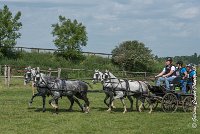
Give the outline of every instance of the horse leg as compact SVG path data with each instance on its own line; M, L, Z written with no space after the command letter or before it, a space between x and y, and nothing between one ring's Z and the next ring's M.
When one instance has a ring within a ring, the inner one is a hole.
M74 101L78 104L82 111L83 112L84 111L83 107L80 103L79 100L74 97L73 96Z
M89 113L89 101L87 97L87 93L86 93L84 94L83 95L83 99L85 103L86 107L85 105L85 113Z
M142 102L139 107L139 112L142 112L142 107L143 107L145 102L145 98L141 97L140 98L141 102Z
M55 113L58 114L58 99L57 97L55 100L55 103L57 106L55 109Z
M126 105L124 99L125 98L120 98L121 101L123 105L124 109L123 113L126 113L127 111Z
M111 106L113 101L114 101L114 93L112 92L110 92L109 95L110 96L109 107L107 111L110 112L111 112L112 108Z
M149 115L150 113L151 115L152 110L153 112L153 107L151 103L149 107L150 107Z
M127 96L127 97L129 100L131 104L130 106L130 110L133 111L133 100L131 96Z
M150 115L153 110L153 103L152 103L150 98L146 98L147 101L149 105L150 110L149 113Z
M106 102L109 97L109 94L105 93L106 95L105 100L104 98L104 102L107 106L108 108L109 106L110 105Z
M46 110L45 106L46 96L44 95L42 96L43 100L43 112L47 111Z
M29 102L29 106L31 106L34 98L37 96L41 96L40 95L39 91L38 93L36 93L33 95L32 96L31 100Z
M87 97L87 93L85 92L82 93L76 93L75 96L80 99L84 100L85 103L84 106L81 105L79 101L79 100L74 97L75 102L77 103L82 110L83 111L87 112L86 111L84 111L88 109L89 111L89 102Z
M58 108L58 105L56 103L56 98L57 100L60 96L60 93L59 92L55 92L53 93L53 97L50 101L49 99L49 103L52 107L57 108ZM54 100L55 104L51 102L53 102Z
M114 99L111 104L111 107L115 109L116 107L114 105Z
M69 109L66 111L72 111L72 109L74 102L73 96L67 96L67 97L70 101L71 104L70 105Z

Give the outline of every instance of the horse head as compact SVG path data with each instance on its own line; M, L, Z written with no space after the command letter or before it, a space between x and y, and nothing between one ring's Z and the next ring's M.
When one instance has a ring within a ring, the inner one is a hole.
M33 79L34 86L47 86L48 80L45 74L43 73L39 73L41 72L36 71L36 74L34 80Z
M102 77L103 73L98 70L97 71L96 68L94 73L92 82L95 83L101 81L102 81Z
M111 74L109 70L105 70L105 72L104 72L102 77L103 81L107 81L111 79Z
M25 84L29 83L30 81L34 81L35 75L36 75L36 71L35 68L31 68L31 66L27 66L29 67L25 68L24 80Z

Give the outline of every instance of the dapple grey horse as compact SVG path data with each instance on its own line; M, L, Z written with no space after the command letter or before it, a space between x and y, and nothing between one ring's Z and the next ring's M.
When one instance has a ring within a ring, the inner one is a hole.
M37 89L37 93L33 94L30 101L29 102L29 106L31 106L34 98L38 96L41 96L43 100L43 112L47 111L46 110L45 105L46 100L46 96L52 95L51 94L50 87L47 86L47 82L49 81L53 81L55 79L53 78L45 75L45 74L37 72L37 73L34 80L33 81L34 85ZM40 78L45 78L46 80L47 81L42 81L44 80Z
M144 94L149 94L149 91L148 86L145 82L139 81L129 81L121 79L119 79L112 74L112 73L107 70L106 71L103 75L103 79L104 83L107 83L106 87L112 89L112 91L110 90L111 93L109 94L113 94L110 98L109 109L106 111L111 111L112 106L111 108L112 101L116 100L114 99L119 99L121 100L124 107L124 109L123 113L127 112L126 105L123 98L127 96L131 104L131 110L133 107L133 99L131 98L132 96L138 99L141 99L142 103L139 107L139 111L141 112L142 111L141 109L144 104L145 99L141 96ZM149 113L153 112L152 111L152 105L150 105L150 109Z
M103 73L101 72L97 69L98 70L95 69L92 82L95 84L102 81L102 79Z
M24 81L24 85L28 84L30 81L34 81L36 74L36 69L35 68L31 68L30 66L26 68L25 67Z
M96 83L101 82L103 86L103 90L106 96L105 95L104 103L107 104L105 105L109 107L109 103L107 103L107 100L111 97L109 96L113 96L112 95L110 91L111 89L107 87L107 83L103 82L103 73L101 71L97 70L95 70L93 77L92 83L93 81L94 85ZM111 108L116 108L114 105L113 101L111 105L113 107Z
M36 81L35 83L38 91L39 92L33 95L29 104L32 104L33 100L36 96L42 96L43 100L43 112L45 112L45 104L46 96L52 95L51 96L54 98L50 100L49 103L50 104L55 108L56 108L56 113L58 110L58 101L59 97L66 96L67 96L71 103L69 110L70 112L72 109L72 108L74 101L79 105L83 112L84 110L79 101L74 96L74 94L77 98L86 99L84 98L86 97L81 95L86 95L81 92L82 91L78 92L77 90L69 90L69 92L67 93L64 92L64 85L65 87L67 83L66 80L56 79L52 77L46 76L46 75L42 73L37 73L35 82ZM79 89L81 89L80 85L74 85ZM86 107L86 111L87 110L90 108L88 107ZM88 105L89 106L89 100L87 103ZM53 103L55 100L55 104ZM87 93L86 96L87 98Z
M87 85L91 86L90 85L89 83L77 80L75 81L66 80L56 79L55 81L49 84L49 85L51 88L51 92L53 97L49 102L56 110L57 113L58 111L58 104L53 104L52 102L57 100L61 97L63 96L67 96L71 102L70 108L71 110L74 102L74 100L75 100L81 109L87 113L89 112L89 101L87 97L88 87ZM78 100L79 99L82 99L85 103L83 107L82 106ZM76 96L78 99L75 98Z

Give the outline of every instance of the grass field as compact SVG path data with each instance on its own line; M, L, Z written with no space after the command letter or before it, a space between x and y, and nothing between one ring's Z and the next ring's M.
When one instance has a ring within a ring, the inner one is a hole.
M42 98L40 97L35 98L32 107L28 107L28 101L30 100L32 93L30 85L24 86L23 81L19 79L13 80L11 85L9 88L5 87L3 79L0 79L0 134L53 134L55 133L60 134L64 134L68 133L73 134L83 134L85 133L98 134L102 133L107 134L163 134L200 134L200 126L199 122L197 128L192 128L192 113L184 113L181 107L176 113L165 113L158 107L152 114L148 114L148 110L140 113L135 110L135 100L134 103L134 112L128 112L125 114L122 113L123 109L120 101L118 100L114 103L117 107L114 112L110 113L106 111L107 109L103 102L104 97L104 93L88 93L88 97L90 101L90 113L88 114L82 113L76 104L74 104L74 112L67 112L66 110L69 106L69 102L65 96L59 102L59 115L52 114L54 110L47 102L46 104L47 110L44 114L42 111ZM197 119L200 119L199 108L197 110ZM93 89L100 89L100 85L95 85ZM129 108L129 103L126 99L126 103ZM47 96L47 101L51 98ZM198 98L200 94L198 91Z

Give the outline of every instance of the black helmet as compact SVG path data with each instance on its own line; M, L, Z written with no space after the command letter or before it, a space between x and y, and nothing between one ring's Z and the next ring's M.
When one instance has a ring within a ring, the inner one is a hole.
M183 61L179 61L175 64L178 64L182 66L183 65Z
M172 63L172 57L168 57L167 56L166 61L171 61Z

